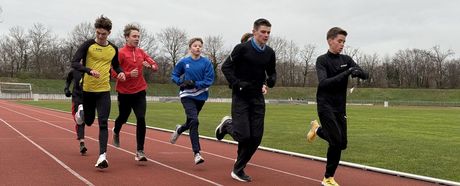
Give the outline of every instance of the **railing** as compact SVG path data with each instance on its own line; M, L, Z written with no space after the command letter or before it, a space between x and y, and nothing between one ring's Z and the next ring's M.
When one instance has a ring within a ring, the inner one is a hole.
M409 106L429 106L452 107L460 107L460 102L451 102L429 101L403 101L367 100L350 100L346 100L348 105L367 105L384 106L386 101L388 106L400 105ZM14 94L8 93L0 93L0 99L18 99L41 100L69 100L72 98L66 97L62 94L40 94L18 93ZM308 100L281 99L266 99L266 103L271 104L316 104L315 100L308 99ZM162 97L154 96L147 96L146 99L147 101L160 102L179 102L181 98L177 97L173 97L161 96ZM229 103L231 102L231 98L209 98L207 102ZM117 100L117 96L112 94L111 99L113 100Z

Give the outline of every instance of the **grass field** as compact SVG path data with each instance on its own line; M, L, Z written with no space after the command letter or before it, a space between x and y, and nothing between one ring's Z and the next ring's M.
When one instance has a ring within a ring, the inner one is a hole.
M383 105L383 101L389 101L391 105L415 105L430 105L453 106L460 106L460 89L406 89L374 88L364 88L358 87L353 94L350 94L347 99L351 102L358 102L373 103ZM266 95L266 99L289 99L316 100L316 87L275 87L274 89L270 89L270 93ZM0 82L15 82L32 83L32 88L34 93L39 93L44 94L48 93L63 94L64 80L40 79L24 79L0 77ZM178 90L177 86L171 83L167 84L150 84L147 93L150 96L177 96ZM226 98L231 97L231 92L226 85L215 85L210 88L210 96L216 98ZM116 94L113 90L112 88L112 93Z
M343 152L342 160L350 162L394 170L432 177L460 182L460 160L459 156L460 152L460 107L410 107L402 106L385 108L378 106L348 106L348 135L349 142L348 149ZM312 144L306 144L305 139L307 125L311 119L317 118L315 105L268 104L265 123L265 132L262 145L268 147L306 154L324 157L327 149L327 144L321 139ZM185 119L181 103L164 103L155 102L149 103L146 119L148 125L172 130L176 124L182 123ZM230 103L206 103L200 117L200 135L213 137L215 127L222 117L230 111ZM68 111L70 107L70 101L24 101L23 103L58 109ZM111 118L116 118L118 110L114 102L112 106ZM132 116L129 121L136 122Z

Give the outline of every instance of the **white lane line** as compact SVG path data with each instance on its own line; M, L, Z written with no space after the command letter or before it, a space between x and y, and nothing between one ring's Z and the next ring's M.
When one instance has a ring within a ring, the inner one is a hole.
M92 186L94 186L94 184L89 181L72 169L56 157L54 155L47 151L42 147L26 136L22 133L7 122L0 118L0 120L27 140L50 157L63 167L72 174L76 177L82 181L86 184Z
M173 167L154 160L148 159L148 160L152 162L181 173L188 175L195 178L209 183L215 185L221 186L222 184L217 183L207 179L194 174L189 173L187 172ZM43 120L33 117L23 113L18 112L8 108L1 106L0 107L1 107L6 109L17 114L23 115L25 116L36 120L47 124L63 130L67 131L71 133L75 133L75 132L66 128L61 127ZM129 151L121 148L118 148L112 145L108 144L108 146L112 147L119 150L126 152L130 154L135 155L135 153ZM98 140L94 138L87 136L85 136L85 137L94 141L98 142ZM42 114L44 114L49 115L54 117L63 118L63 117L56 116L45 113ZM39 113L42 113L42 112L36 110L30 109L28 109ZM69 118L64 118L67 119Z
M320 183L322 180L315 179L311 177L304 176L297 174L281 170L274 168L252 163L248 163L248 165L250 165L261 168L280 173L304 179L314 181ZM29 109L35 112L48 115L59 118L67 120L71 120L74 121L70 118L66 117L56 116L45 112L39 111L40 107L33 106L37 108L36 110L32 109L29 108L31 107L26 107L26 109ZM232 161L235 161L235 159L225 156L220 155L205 151L200 151L206 154L208 154L214 156ZM146 139L159 142L162 143L172 145L169 141L163 141L155 139L148 137L146 137ZM176 144L174 145L186 149L191 150L191 148L189 147L184 146ZM135 136L135 134L122 131L120 132L134 136ZM44 109L48 111L51 109ZM56 110L51 110L54 111Z
M261 168L269 170L276 172L285 174L296 177L313 181L317 182L321 182L321 180L318 180L313 178L300 175L292 173L277 169L261 165L252 163L248 163L248 165L250 165ZM234 162L235 160L236 159L217 154L205 151L200 151L203 152L205 154L207 154L224 159L230 160L230 161ZM166 144L173 145L168 142L163 141L148 137L145 138L147 139L161 143ZM185 146L176 144L174 145L185 149L192 150L192 148ZM130 135L135 136L135 134L121 131L123 133Z

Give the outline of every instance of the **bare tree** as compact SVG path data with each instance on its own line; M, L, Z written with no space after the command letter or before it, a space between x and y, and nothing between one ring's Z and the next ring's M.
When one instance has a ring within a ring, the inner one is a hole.
M75 26L69 35L69 41L74 47L75 48L79 47L81 44L90 39L94 39L95 37L95 30L93 26L90 22L82 22Z
M284 57L286 52L286 47L288 42L286 39L279 37L276 36L272 36L268 42L267 45L271 47L275 52L277 60L277 64L281 59L283 55Z
M159 47L158 48L157 40L154 33L151 32L144 27L142 26L140 26L140 31L141 35L139 47L141 48L153 58L154 58L158 55L158 51Z
M1 53L0 64L6 73L9 74L10 77L13 77L17 72L17 68L15 71L15 67L18 62L17 63L18 60L14 53L15 50L13 45L12 44L12 39L6 36L3 36L1 41L0 42L0 51Z
M460 88L460 59L454 59L456 60L451 60L447 61L444 65L445 65L446 72L445 70L446 81L445 84L446 88Z
M302 68L297 68L297 66L302 62L299 58L299 50L300 50L296 43L291 40L287 43L285 55L283 58L285 59L284 62L286 67L288 67L284 70L287 72L285 77L284 80L284 84L288 86L296 86L298 81L299 82L300 82L298 78L302 76L298 75L302 73L298 70Z
M164 56L172 63L172 66L175 66L177 62L180 58L184 56L186 50L187 42L187 36L186 32L175 27L170 27L165 29L164 29L157 35L158 39L162 45L162 50L168 55Z
M34 68L36 73L41 74L43 70L43 68L42 64L44 63L43 58L45 55L50 46L50 42L57 39L51 35L51 30L45 27L43 24L39 23L35 23L31 29L29 31L29 37L31 41L31 52L33 59L32 63L33 61Z
M287 80L287 72L290 68L285 64L286 58L287 48L288 42L287 40L281 37L276 36L272 36L268 42L267 45L271 47L274 51L275 52L276 60L277 66L276 64L277 76L277 81L280 86L284 86Z
M215 78L217 81L217 67L223 62L226 55L224 50L223 47L224 44L223 37L219 35L220 36L206 36L204 40L204 45L205 51L204 49L204 54L208 56L211 61L213 65L214 73L216 78Z
M306 86L307 82L307 79L308 71L310 67L310 63L312 63L313 59L313 58L316 54L316 46L311 44L307 44L309 45L304 45L300 53L300 56L303 62L303 66L304 65L302 76L303 74L303 79L302 86Z
M59 47L53 46L53 50L58 49L60 50L60 53L56 53L53 51L50 52L54 55L58 54L61 63L60 64L64 65L64 70L62 70L63 74L63 78L64 77L66 73L65 72L70 69L70 62L73 56L77 50L82 44L88 40L96 38L95 37L95 30L93 25L89 22L83 22L78 24L77 24L67 36L67 37L57 42L58 45L59 43Z
M364 54L360 54L360 57L358 57L359 61L356 62L363 68L363 69L369 73L369 79L365 81L364 86L371 86L375 83L377 74L378 73L377 69L379 64L381 63L379 57L375 52L373 55Z
M42 57L43 61L46 61L46 65L44 65L46 69L41 75L45 78L61 78L66 76L66 71L69 67L69 60L68 56L65 52L61 52L63 51L68 47L67 42L65 39L55 39L51 40L50 45L45 55Z
M343 53L343 54L347 55L354 59L355 60L356 60L355 56L356 57L358 56L360 52L359 48L354 48L351 46L346 46L345 48L344 46Z
M16 73L27 69L28 57L29 48L30 48L29 40L27 37L23 28L18 26L16 26L9 29L9 34L4 36L3 36L1 44L2 56L2 66L5 66L10 76L13 77Z
M429 53L434 64L434 77L436 84L436 88L443 88L444 74L444 64L447 58L455 54L454 53L452 50L448 50L445 52L441 51L440 46L438 45L436 46L434 46Z
M19 59L18 58L17 68L16 66L17 71L21 71L21 65L24 70L28 70L28 56L27 54L30 48L30 41L27 37L23 28L18 26L17 26L10 29L10 36L12 39L13 44L16 49L16 51L15 52Z

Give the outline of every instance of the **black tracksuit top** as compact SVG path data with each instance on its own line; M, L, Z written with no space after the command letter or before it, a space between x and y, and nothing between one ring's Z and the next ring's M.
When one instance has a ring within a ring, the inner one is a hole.
M355 67L360 68L354 61L350 56L339 54L334 54L329 51L327 53L322 55L317 58L316 67L317 74L319 83L316 96L317 98L317 108L318 112L326 111L333 112L339 112L346 113L346 98L349 72L347 71L351 67Z
M267 76L276 79L276 63L275 52L269 46L265 46L264 51L258 52L252 45L251 41L250 41L236 45L231 54L225 61L221 68L223 73L228 81L231 87L241 81L250 82L255 90L261 92L262 85L265 83Z

